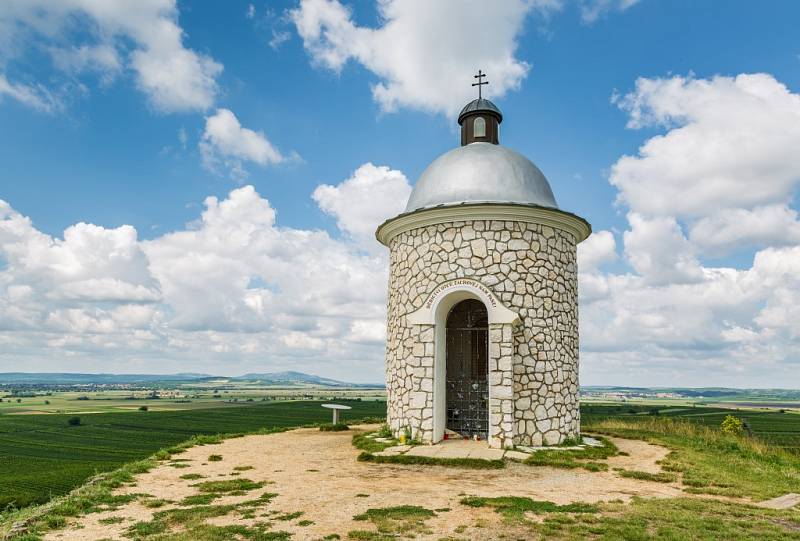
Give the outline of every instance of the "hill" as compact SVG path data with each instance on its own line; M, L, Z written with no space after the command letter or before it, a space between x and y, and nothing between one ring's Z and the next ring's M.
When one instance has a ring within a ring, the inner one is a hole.
M268 386L313 386L347 388L382 388L384 384L363 384L347 382L294 371L266 373L250 373L240 376L231 377L192 373L166 374L116 374L66 373L34 373L16 372L0 373L0 385L118 385L195 383L206 381L217 381L250 382Z

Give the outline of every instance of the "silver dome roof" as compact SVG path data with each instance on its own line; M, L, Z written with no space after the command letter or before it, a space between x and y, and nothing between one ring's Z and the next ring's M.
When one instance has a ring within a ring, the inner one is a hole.
M445 205L482 202L524 204L530 204L554 208L558 207L548 181L540 170L529 159L514 151L492 143L476 142L449 151L432 162L419 178L409 198L405 212Z

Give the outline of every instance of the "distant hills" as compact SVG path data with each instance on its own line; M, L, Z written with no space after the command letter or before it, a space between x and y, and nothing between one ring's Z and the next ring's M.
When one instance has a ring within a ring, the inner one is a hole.
M18 372L0 373L0 385L71 385L94 384L116 385L123 384L187 383L217 382L250 383L272 386L310 386L352 388L382 388L384 384L360 384L331 379L295 371L284 371L267 373L250 373L239 376L231 377L192 373L166 374L100 374L78 373L32 373Z

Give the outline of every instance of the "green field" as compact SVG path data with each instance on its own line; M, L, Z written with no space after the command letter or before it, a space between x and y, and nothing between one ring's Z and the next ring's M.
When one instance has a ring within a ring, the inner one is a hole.
M157 450L183 441L197 434L240 433L271 427L284 427L330 421L330 411L322 408L319 401L255 403L251 405L179 411L106 413L80 415L81 426L68 426L69 415L0 415L0 510L9 505L21 506L46 501L53 495L62 494L81 484L95 473L112 470L124 463L147 457ZM346 401L353 408L345 417L350 419L385 415L385 402L371 401Z
M657 411L659 416L668 417L677 417L712 427L718 427L726 415L733 415L747 422L753 436L778 446L800 453L800 413L788 410L782 413L780 409L735 409L716 407L694 407L690 405L678 406L630 404L583 404L581 408L583 424L590 423L594 420L611 417L632 418L653 415Z

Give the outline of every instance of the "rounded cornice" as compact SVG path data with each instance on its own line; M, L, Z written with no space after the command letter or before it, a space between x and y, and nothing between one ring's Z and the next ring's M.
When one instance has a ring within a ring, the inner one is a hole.
M527 222L552 227L573 235L577 244L586 239L591 233L591 225L584 219L574 214L552 208L533 205L486 203L465 204L428 208L405 213L386 221L377 228L376 239L387 247L393 238L402 233L418 228L453 222L478 220Z

